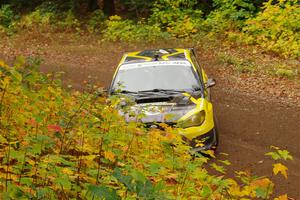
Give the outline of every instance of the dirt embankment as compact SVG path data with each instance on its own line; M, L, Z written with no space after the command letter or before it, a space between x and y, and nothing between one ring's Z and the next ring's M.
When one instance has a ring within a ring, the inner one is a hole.
M200 63L203 63L209 75L217 79L217 85L213 90L213 98L220 131L220 144L219 151L228 153L227 159L231 161L232 165L228 170L231 175L236 170L246 170L258 175L272 175L272 162L264 154L269 151L269 147L272 145L288 149L294 157L293 161L287 163L289 170L289 177L286 181L282 176L274 177L276 188L276 193L281 194L288 193L292 198L300 199L300 136L300 85L294 81L270 77L260 73L252 74L237 74L231 68L222 66L217 60L213 52L209 54L200 50L199 55ZM42 70L46 72L55 71L64 71L63 80L65 85L71 85L75 88L82 89L83 82L89 79L100 85L106 86L110 83L113 72L124 51L149 48L156 46L181 46L181 44L171 44L141 45L137 46L117 43L104 43L94 38L74 36L71 38L67 35L59 35L55 36L31 37L0 38L0 58L10 62L18 55L31 56L38 56L44 59Z

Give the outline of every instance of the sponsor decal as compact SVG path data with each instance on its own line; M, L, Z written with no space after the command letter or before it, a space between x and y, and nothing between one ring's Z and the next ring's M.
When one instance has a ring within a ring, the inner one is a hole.
M175 66L190 67L191 65L189 61L155 61L153 62L149 62L137 63L123 64L120 68L119 70L121 71L133 69L142 68L146 68L158 66Z

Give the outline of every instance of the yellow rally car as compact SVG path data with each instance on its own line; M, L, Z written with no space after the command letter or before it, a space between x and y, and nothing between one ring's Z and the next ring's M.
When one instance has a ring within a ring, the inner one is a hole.
M143 110L143 117L141 117L142 122L148 127L153 128L160 128L159 123L164 123L174 127L180 127L180 133L183 137L192 147L194 151L199 151L211 149L215 149L218 144L218 135L215 123L213 111L213 106L210 100L210 93L209 88L215 85L214 79L208 79L204 71L198 63L195 54L194 49L170 49L161 49L149 50L127 53L123 57L116 71L112 82L108 92L110 96L118 95L122 94L134 100L134 104L130 104L130 110L134 110L137 114L141 110ZM137 119L128 113L123 113L127 121ZM199 141L202 141L202 146L196 145Z

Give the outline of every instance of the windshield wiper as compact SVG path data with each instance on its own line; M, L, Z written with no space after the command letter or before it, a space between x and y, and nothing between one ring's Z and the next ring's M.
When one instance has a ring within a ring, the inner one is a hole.
M202 92L203 89L200 87L193 87L193 89L191 89L192 93L197 93Z
M143 97L154 95L160 95L158 96L165 95L172 95L187 92L186 90L167 89L166 89L153 89L149 90L133 91L124 90L114 91L113 90L112 94L128 94L135 95Z
M138 92L125 90L120 90L122 91L114 91L111 93L116 94L138 94Z
M111 93L114 94L122 94L127 95L125 94L132 95L142 97L150 96L155 94L159 94L158 93L152 92L148 91L150 92L131 91L126 90L123 90L119 91L115 91ZM160 94L161 94L160 92L159 95Z
M157 92L170 93L168 92L174 93L178 93L187 92L184 90L168 89L153 89L151 90L143 90L138 92L140 93L144 93L151 92L155 93Z

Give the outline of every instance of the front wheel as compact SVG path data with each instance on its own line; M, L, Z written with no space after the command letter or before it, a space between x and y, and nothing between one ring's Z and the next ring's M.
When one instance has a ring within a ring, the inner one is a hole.
M216 117L214 117L214 126L213 133L214 131L215 142L212 148L215 152L216 151L218 147L219 143L219 138L218 123Z

